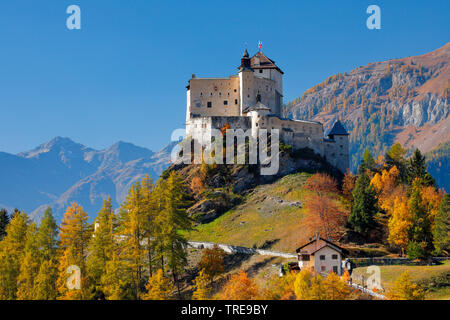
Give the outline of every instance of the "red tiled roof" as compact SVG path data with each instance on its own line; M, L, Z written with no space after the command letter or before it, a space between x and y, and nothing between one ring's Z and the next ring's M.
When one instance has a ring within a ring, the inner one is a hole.
M266 56L260 51L254 55L251 59L251 68L254 69L275 69L284 74L284 72L274 63L276 62L272 60ZM260 63L258 64L256 63L257 57L259 57Z
M318 239L314 238L314 239L300 247L295 251L298 253L304 254L308 254L312 255L319 250L327 246L339 252L343 252L345 250L343 249L337 245L329 241L322 238L318 238Z

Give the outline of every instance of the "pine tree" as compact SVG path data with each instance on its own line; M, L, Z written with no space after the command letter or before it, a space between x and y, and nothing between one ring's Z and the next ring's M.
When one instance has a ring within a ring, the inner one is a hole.
M37 239L37 229L35 223L31 223L28 228L26 237L26 241L24 255L24 259L20 267L20 273L18 277L18 283L17 300L32 300L35 296L34 292L35 280L38 274L40 265L40 255L38 250Z
M9 223L10 220L7 211L4 209L0 209L0 242L6 235L6 228Z
M88 245L91 235L91 229L87 221L88 216L81 206L74 202L67 209L61 224L60 233L60 247L63 255L59 258L58 275L58 281L57 286L60 299L74 299L78 300L83 299L88 299L90 291L86 269L86 257L88 253ZM67 285L67 281L71 275L67 273L68 268L73 265L81 269L81 289L69 289Z
M363 161L359 167L358 170L360 174L363 174L367 171L365 170L374 171L375 169L375 161L369 149L367 147L364 151L363 156Z
M112 208L111 197L108 197L103 203L103 205L97 216L94 223L95 225L95 230L93 235L90 240L89 249L89 254L87 262L88 273L89 275L97 295L102 296L101 283L101 277L106 271L107 262L112 259L113 249L115 240L114 237L115 217Z
M17 280L20 273L20 267L25 255L25 246L29 222L29 218L25 212L20 213L15 213L12 218L6 229L7 234L0 243L0 300L12 300L17 298Z
M365 174L361 174L358 178L356 182L355 187L353 191L353 196L354 200L350 216L349 217L349 223L354 231L358 232L364 235L367 235L369 231L374 225L374 215L378 212L378 208L376 196L376 191L370 183L369 177Z
M425 156L421 153L419 149L416 149L413 154L409 160L408 169L409 182L412 184L417 177L423 185L431 186L435 186L435 181L432 177L427 171L426 160Z
M441 254L442 252L447 250L450 242L448 234L449 234L449 227L448 223L450 208L450 194L445 194L441 202L438 213L434 219L433 238L433 242L436 254Z

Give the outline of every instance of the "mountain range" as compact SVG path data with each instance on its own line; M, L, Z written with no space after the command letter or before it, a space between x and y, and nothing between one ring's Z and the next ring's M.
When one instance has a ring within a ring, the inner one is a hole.
M399 142L407 149L409 154L416 148L427 154L430 161L428 163L430 173L434 176L441 187L450 190L450 177L447 163L450 159L448 144L450 140L450 111L449 107L450 91L450 43L446 43L443 47L423 55L372 63L349 71L331 76L321 83L307 90L298 98L286 105L285 111L288 118L314 120L322 122L327 131L338 118L342 121L350 134L351 169L354 171L360 162L364 149L368 147L375 156L383 154L394 142Z
M23 210L30 214L33 219L38 221L48 205L52 208L58 221L62 219L65 210L73 200L82 205L93 220L100 209L103 201L107 196L111 196L115 209L125 200L129 187L148 173L155 181L170 164L170 155L173 145L169 143L167 147L156 153L151 150L120 141L103 150L96 150L75 142L68 138L57 137L32 150L14 155L0 151L0 175L1 179L0 190L0 207L6 208L10 211L16 208Z

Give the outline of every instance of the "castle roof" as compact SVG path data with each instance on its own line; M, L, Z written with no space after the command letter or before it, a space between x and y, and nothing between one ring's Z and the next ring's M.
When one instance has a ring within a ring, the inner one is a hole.
M242 112L246 113L250 111L261 110L268 110L270 111L271 109L259 101L256 104L250 107L247 108Z
M341 135L348 135L347 131L346 130L342 124L339 120L337 120L332 128L328 134L328 136Z
M279 71L280 73L284 74L284 72L276 65L274 61L269 58L260 51L259 50L251 59L251 68L254 69L275 69ZM259 59L259 64L258 61L258 57Z

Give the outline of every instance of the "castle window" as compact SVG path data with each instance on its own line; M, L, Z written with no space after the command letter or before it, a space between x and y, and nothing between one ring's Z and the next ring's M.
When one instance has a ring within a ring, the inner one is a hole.
M213 93L211 91L210 96L213 96Z
M237 92L236 88L235 90L234 88L234 92Z
M343 148L343 145L340 145L340 148Z
M226 100L224 100L224 104L225 106L228 105L228 101Z
M238 101L239 100L235 99L235 105L239 104L238 103Z
M230 93L228 91L227 95L230 96Z
M221 92L219 92L219 96L221 96Z
M202 94L204 93L200 92L200 96L204 95Z
M212 102L210 101L207 102L207 107L210 108L212 107Z
M261 69L260 68L259 73L263 73L263 70Z
M248 98L250 98L250 95L248 95Z

